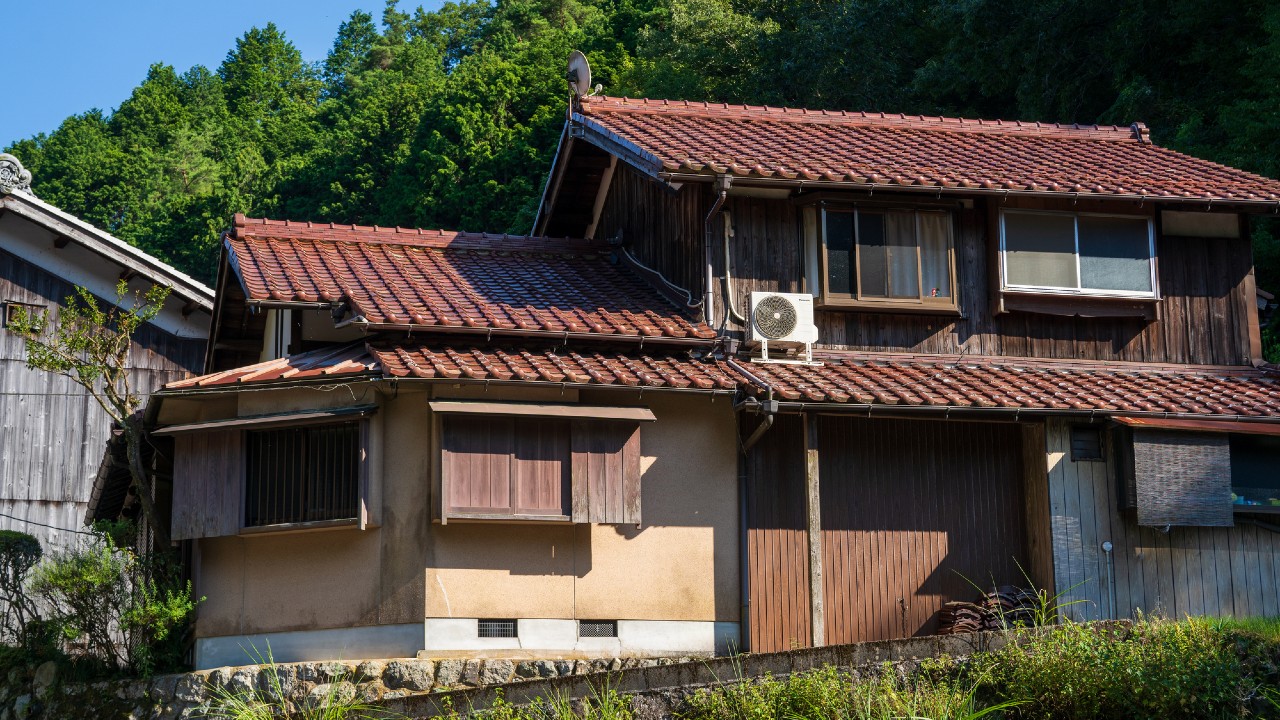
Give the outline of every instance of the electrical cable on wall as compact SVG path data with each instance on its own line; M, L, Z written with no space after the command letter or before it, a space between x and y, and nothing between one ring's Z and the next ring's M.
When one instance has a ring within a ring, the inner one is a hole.
M4 513L0 513L0 517L8 518L29 524L65 532L91 536L96 536L96 534L88 531L78 530L51 525L11 515Z

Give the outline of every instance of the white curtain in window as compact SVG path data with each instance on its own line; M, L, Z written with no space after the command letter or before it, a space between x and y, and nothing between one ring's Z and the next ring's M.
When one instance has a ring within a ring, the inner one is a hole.
M918 233L921 258L921 274L924 297L951 297L949 258L951 221L948 212L920 212L918 216Z
M888 296L898 298L916 298L920 297L919 286L919 259L916 241L915 212L892 212L885 214L885 239L888 256L889 290Z
M1075 238L1075 217L1066 213L1062 215L1008 212L1004 215L1006 283L1012 285L1051 288L1078 289L1079 285L1076 269Z

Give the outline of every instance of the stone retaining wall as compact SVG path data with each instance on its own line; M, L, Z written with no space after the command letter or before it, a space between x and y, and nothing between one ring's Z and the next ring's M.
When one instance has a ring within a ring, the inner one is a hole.
M687 658L589 660L405 659L283 664L275 666L281 696L295 705L334 694L356 696L408 718L434 718L451 708L486 709L499 694L510 702L523 705L539 697L589 697L605 686L631 696L639 720L659 720L672 717L684 698L699 688L767 674L783 676L828 665L878 672L884 662L894 663L905 672L922 659L946 655L958 658L1003 647L1014 634L995 632L917 638L706 660ZM215 686L238 694L256 689L270 697L276 694L268 666L229 667L144 680L76 684L62 682L57 665L47 662L36 668L14 668L0 683L0 720L71 720L112 717L133 720L176 720L200 716Z

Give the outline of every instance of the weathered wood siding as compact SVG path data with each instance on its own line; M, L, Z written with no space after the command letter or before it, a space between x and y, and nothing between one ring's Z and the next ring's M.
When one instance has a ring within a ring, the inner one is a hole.
M823 550L827 643L835 644L932 634L937 628L937 613L946 601L975 599L978 586L1025 584L1020 567L1028 566L1021 459L1021 429L1015 424L870 419L826 416L820 419Z
M1250 524L1237 523L1235 528L1172 527L1168 531L1138 526L1131 513L1120 511L1112 448L1108 447L1107 461L1071 461L1070 456L1070 422L1052 419L1047 426L1047 456L1057 590L1065 593L1063 602L1077 602L1064 608L1075 619L1097 619L1110 617L1107 558L1100 545L1111 541L1116 613L1121 619L1140 611L1178 617L1190 615L1280 616L1280 535Z
M1028 538L1047 523L1047 499L1036 495L1036 488L1047 490L1025 466L1024 457L1042 458L1023 451L1024 438L1036 440L1037 429L1012 424L876 419L821 416L818 431L826 643L833 644L928 634L936 629L937 613L946 601L974 599L979 592L974 585L1025 584L1023 573L1053 573L1047 554L1047 532ZM801 422L798 416L781 416L747 458L749 641L753 653L809 645L808 567Z
M1138 318L1077 318L1019 312L995 314L996 281L991 272L996 255L996 201L977 197L971 209L956 211L957 273L961 317L819 309L816 317L822 346L855 350L1203 364L1245 365L1251 360L1250 323L1257 313L1253 294L1252 255L1248 239L1158 238L1157 249L1160 290L1159 319L1151 322ZM704 218L714 199L706 184L687 184L674 193L620 165L604 208L598 237L611 237L621 230L639 258L697 296L702 292ZM804 288L804 256L799 212L792 202L731 196L725 205L732 223L730 250L734 305L746 316L751 291L801 292ZM1151 212L1133 203L1105 204L1081 202L1075 210L1094 211ZM723 276L723 224L717 219L712 229L716 275ZM1008 206L1070 210L1070 203L1011 199ZM725 308L722 287L716 287L716 325L720 323ZM742 331L740 323L729 323L732 330Z
M75 536L35 524L78 529L83 519L94 475L105 450L110 421L95 401L67 379L26 368L23 340L0 326L0 514L0 528L31 532L50 544L64 544ZM146 392L200 369L205 341L179 338L147 325L138 334L130 360L132 384ZM36 304L54 308L75 290L71 284L0 249L0 300Z
M773 426L747 456L745 486L747 506L747 582L749 591L747 649L753 652L770 652L808 646L811 638L808 581L809 562L806 529L804 461L802 417L795 415L777 416Z
M613 238L621 231L624 240L641 261L659 271L670 281L692 292L697 300L703 284L703 237L704 219L713 202L705 185L688 183L675 193L644 177L626 165L620 165L615 172L596 233L597 238Z

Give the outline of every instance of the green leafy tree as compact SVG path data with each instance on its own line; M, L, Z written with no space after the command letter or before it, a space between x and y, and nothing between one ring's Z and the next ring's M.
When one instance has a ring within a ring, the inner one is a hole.
M67 378L85 390L122 430L125 439L132 486L156 540L156 546L163 549L169 546L167 525L158 514L152 492L152 486L142 459L142 447L146 434L140 411L143 397L132 382L128 364L133 336L136 331L159 314L170 291L166 286L153 286L144 293L130 292L125 280L117 285L114 304L103 303L82 287L76 287L76 294L67 298L53 319L47 312L31 313L19 308L10 329L24 339L27 367L53 373Z

